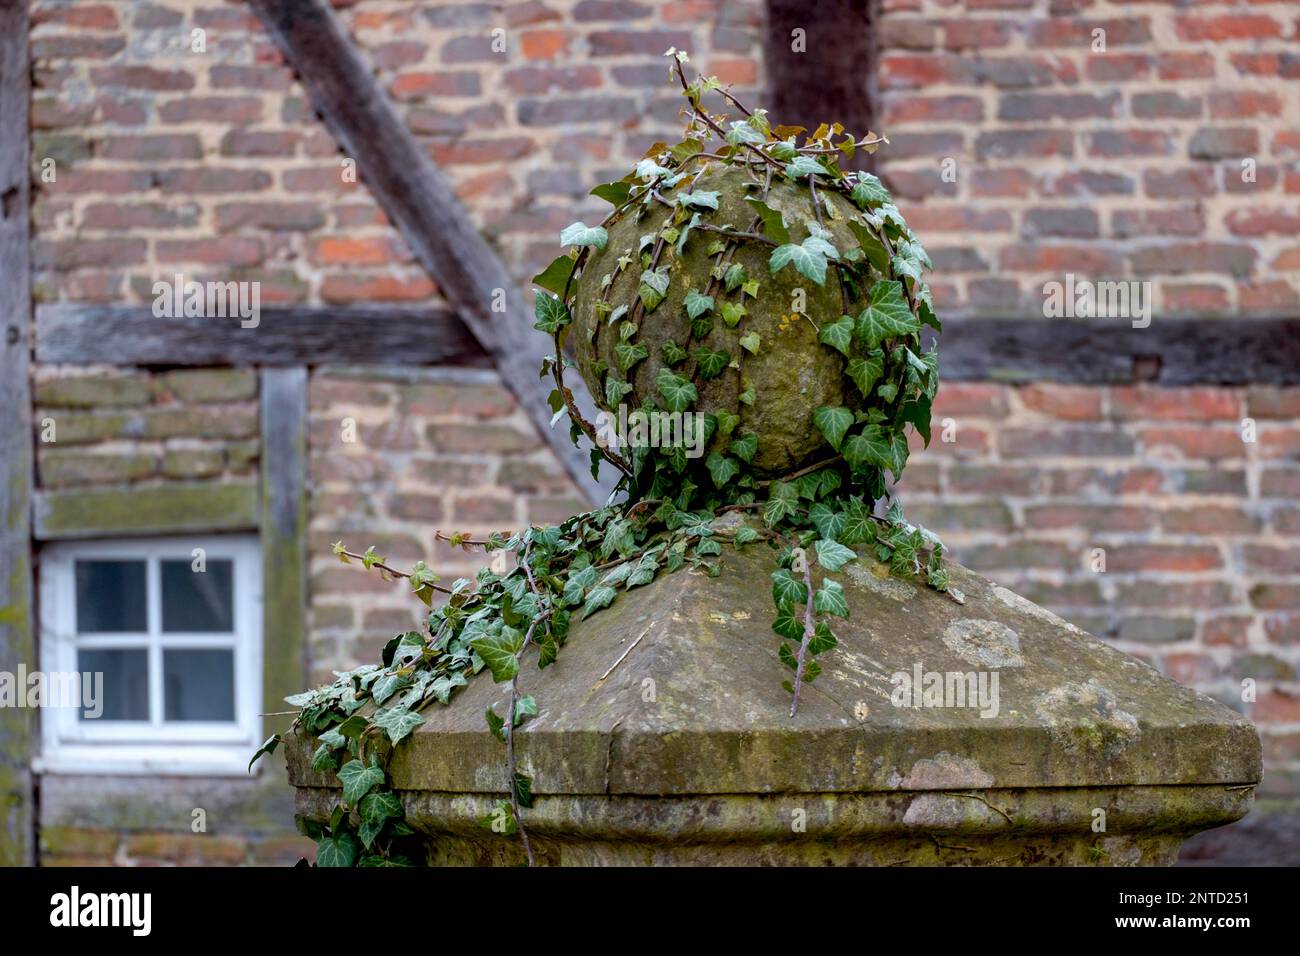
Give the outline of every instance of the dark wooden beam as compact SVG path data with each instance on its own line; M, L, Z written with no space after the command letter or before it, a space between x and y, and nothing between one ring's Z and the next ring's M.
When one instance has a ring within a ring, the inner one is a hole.
M941 380L1047 381L1095 385L1141 382L1171 386L1202 384L1239 385L1253 384L1300 385L1300 318L1222 319L1155 319L1145 328L1133 328L1129 321L1116 319L1019 319L973 318L944 320L944 332L938 336Z
M155 318L150 306L111 306L77 303L42 304L36 308L36 359L42 363L103 363L123 365L227 365L295 366L334 363L357 364L418 364L491 365L491 360L454 311L384 307L311 307L281 306L262 308L257 328L242 328L238 318Z
M33 462L30 379L31 345L31 307L29 251L29 118L28 0L0 0L0 671L16 674L20 665L31 671L37 669L34 641L30 522ZM0 866L31 865L34 861L34 785L30 767L35 737L35 711L25 707L0 707Z
M313 104L375 198L401 232L417 258L487 352L493 355L506 383L575 480L594 501L603 501L612 482L594 482L589 473L588 454L573 447L566 427L552 428L547 398L552 386L537 377L541 359L548 351L549 339L533 330L532 311L516 281L477 230L449 183L402 121L325 0L249 0L304 85ZM595 415L592 401L575 374L570 381L584 415Z
M818 0L815 5L803 0L767 0L767 24L764 55L767 80L767 106L773 124L801 125L812 131L821 123L842 123L847 131L861 138L869 131L888 132L878 128L877 63L879 0ZM864 153L844 167L866 168L870 164Z
M305 367L262 369L260 380L262 505L261 510L261 533L264 613L263 644L264 713L284 711L283 698L306 687L306 647L308 600L308 546L307 517L308 375ZM269 718L275 731L288 729L288 718Z

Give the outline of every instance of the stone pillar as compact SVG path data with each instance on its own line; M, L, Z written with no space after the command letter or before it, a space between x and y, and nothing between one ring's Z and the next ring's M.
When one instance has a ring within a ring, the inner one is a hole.
M1236 820L1248 812L1261 773L1261 745L1253 725L1238 713L1168 678L1017 595L954 564L953 583L966 603L887 574L868 560L848 564L843 578L853 617L836 625L840 646L818 658L825 670L805 692L793 719L771 630L770 551L756 544L739 553L728 550L718 579L687 571L661 575L573 629L556 665L539 672L525 659L520 692L535 695L540 713L516 732L521 768L532 776L535 805L521 814L540 864L1164 865L1175 863L1181 841L1195 832ZM393 754L390 770L411 825L426 836L432 864L518 864L524 859L518 839L495 835L479 823L506 791L505 747L486 730L482 714L493 703L501 713L506 689L483 676L458 693L450 705L425 711L426 723ZM324 821L338 800L335 780L310 771L311 740L297 740L288 748L299 813Z

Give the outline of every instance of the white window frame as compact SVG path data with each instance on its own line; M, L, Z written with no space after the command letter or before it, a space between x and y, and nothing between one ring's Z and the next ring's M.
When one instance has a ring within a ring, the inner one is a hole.
M42 754L33 766L38 772L75 774L248 775L248 761L260 743L263 651L263 592L260 543L255 535L198 536L59 542L43 546L40 555L40 662L44 672L76 672L78 648L148 647L150 721L79 720L79 707L43 707L42 712ZM193 549L202 547L207 561L232 560L234 634L161 633L160 560L193 560ZM234 722L164 722L161 689L162 649L229 648L234 650ZM79 637L76 624L75 564L78 559L146 561L147 628L146 632Z

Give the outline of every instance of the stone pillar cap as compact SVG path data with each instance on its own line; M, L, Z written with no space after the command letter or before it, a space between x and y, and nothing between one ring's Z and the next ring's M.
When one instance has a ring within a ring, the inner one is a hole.
M798 716L789 717L790 695L780 686L792 673L777 660L778 637L770 630L772 553L757 543L725 557L718 578L682 569L621 595L611 607L574 626L556 664L538 672L533 651L523 661L519 690L536 698L540 712L516 732L521 769L533 776L534 794L668 795L871 792L971 789L1257 784L1261 776L1261 746L1256 730L1246 717L1182 685L1008 590L953 563L952 582L966 603L885 573L868 559L849 563L840 575L853 616L831 620L840 645L817 658L825 672L804 689ZM458 693L450 705L427 708L425 724L395 752L390 769L396 789L472 794L505 792L504 747L486 729L483 713L490 704L504 714L508 690L483 674ZM895 707L893 674L914 674L921 672L972 673L998 679L997 715L981 716L979 707ZM293 783L308 787L336 787L331 778L310 771L308 748L290 760Z

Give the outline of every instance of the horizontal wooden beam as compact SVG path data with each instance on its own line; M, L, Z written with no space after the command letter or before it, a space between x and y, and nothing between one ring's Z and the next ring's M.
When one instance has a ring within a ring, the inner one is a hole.
M36 357L39 362L81 364L214 366L225 365L295 366L324 364L491 365L491 359L452 310L433 310L391 306L334 308L330 307L281 306L262 308L256 327L242 328L240 318L158 318L149 306L115 306L79 303L40 304L36 311Z
M1145 328L1134 328L1127 319L1021 319L979 318L947 319L938 338L940 376L943 381L1053 382L1097 385L1141 382L1172 386L1196 385L1300 384L1300 318L1226 319L1155 319Z
M260 522L261 491L254 483L178 482L164 485L99 488L78 488L37 491L34 502L34 537L40 540L53 540L110 536L257 530Z

